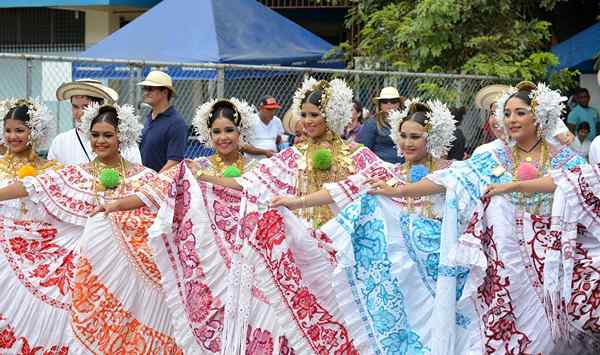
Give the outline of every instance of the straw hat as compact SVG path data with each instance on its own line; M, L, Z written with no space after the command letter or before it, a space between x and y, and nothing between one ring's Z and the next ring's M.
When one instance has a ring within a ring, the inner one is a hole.
M141 86L164 87L169 89L174 95L176 93L173 86L172 79L167 73L160 71L150 71L144 80L136 85Z
M59 86L56 92L56 96L59 101L65 100L69 100L74 96L86 96L103 99L105 104L111 104L117 101L119 97L118 93L114 90L106 86L102 85L100 81L89 79L81 79L71 82L66 82Z
M494 84L495 85L490 85L480 89L475 98L475 103L478 108L484 110L489 110L491 105L497 101L502 95L510 89L508 85Z
M380 92L379 96L374 98L373 97L373 101L377 103L379 100L384 99L401 99L401 97L398 91L395 87L384 87Z
M283 127L286 133L294 135L296 135L295 129L297 124L301 119L301 117L294 115L294 111L290 108L285 114L282 121Z

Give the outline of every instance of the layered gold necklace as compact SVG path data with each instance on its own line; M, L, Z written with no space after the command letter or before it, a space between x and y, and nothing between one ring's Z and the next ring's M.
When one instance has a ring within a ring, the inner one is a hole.
M403 198L406 202L407 213L415 213L415 201L418 200L421 204L421 215L427 218L434 218L432 210L432 203L429 198L425 197L416 198L408 197ZM406 183L415 183L419 181L412 181L411 171L414 166L412 162L408 161L403 163L400 171ZM427 173L432 173L435 169L435 163L430 155L428 155L424 164L421 164L427 169Z
M31 166L35 168L41 167L45 164L48 165L46 161L41 160L32 150L27 157L20 157L13 155L9 150L0 160L0 178L8 180L13 179L17 176L17 171L22 168L26 166Z
M238 159L234 162L232 164L228 165L224 162L219 154L215 154L209 157L210 162L215 175L215 176L219 176L223 175L223 173L228 167L233 166L237 168L240 172L240 174L244 174L244 168L246 163L244 157L240 154L238 154Z
M511 148L512 168L512 180L517 181L522 180L519 176L519 171L525 164L529 164L536 169L536 174L535 178L544 176L548 172L550 165L550 153L546 143L542 138L530 151L524 151L516 145ZM552 194L542 193L526 193L512 192L511 199L514 203L528 211L530 213L536 215L540 213L540 209L545 205L549 205L552 198ZM540 144L540 152L537 162L531 153L538 144Z
M299 168L296 190L298 197L304 196L322 189L325 183L336 182L344 179L351 175L355 172L351 149L349 145L345 144L341 138L328 131L323 138L323 139L317 142L311 139L296 146L302 155L301 162ZM296 214L310 222L315 227L319 227L335 216L328 205L314 207L302 208L294 211ZM326 170L319 170L313 166L313 158L317 151L324 148L331 152L332 158L332 163L330 168Z

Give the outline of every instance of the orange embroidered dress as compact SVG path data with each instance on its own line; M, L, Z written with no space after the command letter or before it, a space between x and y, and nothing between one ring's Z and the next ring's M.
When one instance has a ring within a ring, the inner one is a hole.
M41 318L36 314L37 324L50 324L47 332L64 332L66 327L71 334L68 344L68 353L103 354L174 354L181 353L172 336L171 318L160 284L160 274L152 260L153 255L147 243L147 227L152 224L155 214L145 208L108 215L100 214L88 219L89 214L102 202L130 195L136 189L154 177L156 173L139 165L129 165L121 174L126 177L115 190L100 191L92 163L81 166L70 166L56 172L50 171L40 176L24 179L24 184L32 201L43 206L50 217L46 220L56 227L59 236L68 233L77 236L73 250L78 250L79 256L60 266L68 269L68 285L64 285L66 296L61 306L70 310L70 326L58 323L51 317Z

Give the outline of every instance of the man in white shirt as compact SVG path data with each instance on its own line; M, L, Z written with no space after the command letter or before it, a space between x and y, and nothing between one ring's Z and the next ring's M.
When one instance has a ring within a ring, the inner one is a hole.
M273 96L268 95L263 97L259 103L259 117L260 119L254 129L255 133L253 138L249 145L242 147L242 152L255 159L269 158L278 152L278 146L281 142L284 131L281 120L275 115L275 111L281 107L277 102Z
M587 138L590 132L590 126L588 122L583 121L578 124L577 129L577 135L571 144L570 147L582 157L588 160L589 151L590 151L591 142Z
M96 102L100 104L111 104L118 100L118 93L114 90L101 84L99 81L88 79L77 80L77 81L64 83L57 89L56 94L58 101L69 100L71 104L74 126L74 128L65 132L59 134L53 139L48 152L48 159L58 161L63 164L67 165L72 164L81 164L91 162L95 157L90 144L89 138L84 135L78 127L83 116L83 109L92 102ZM123 157L130 162L141 164L141 156L138 147L130 148L122 152Z

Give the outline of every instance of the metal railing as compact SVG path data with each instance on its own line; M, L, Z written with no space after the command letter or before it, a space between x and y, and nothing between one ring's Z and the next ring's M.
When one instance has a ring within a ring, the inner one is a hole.
M465 106L467 112L461 125L468 142L468 146L473 147L481 142L484 113L476 109L473 100L477 91L484 86L502 81L494 77L463 75L331 69L295 67L159 62L39 55L5 53L0 55L0 73L3 80L0 86L0 98L40 96L57 116L57 133L72 128L72 123L69 104L55 99L55 90L61 83L81 78L97 78L120 93L120 103L129 103L140 109L143 116L148 110L142 106L142 91L136 84L151 70L159 69L167 72L173 77L176 94L172 103L188 122L193 116L196 107L211 98L235 96L256 105L260 97L266 94L273 95L283 107L278 114L281 118L290 107L294 91L300 86L305 76L311 75L321 79L344 78L354 90L355 96L372 113L374 109L372 98L377 96L381 88L394 85L404 97L427 96L434 92L443 100L451 98L455 105Z

